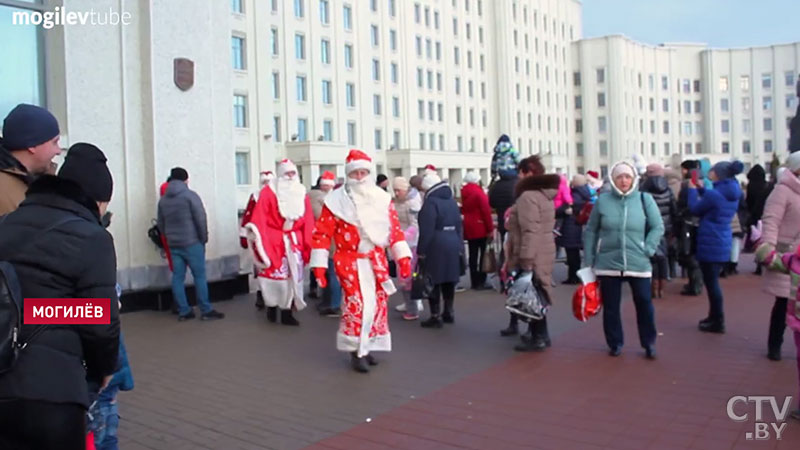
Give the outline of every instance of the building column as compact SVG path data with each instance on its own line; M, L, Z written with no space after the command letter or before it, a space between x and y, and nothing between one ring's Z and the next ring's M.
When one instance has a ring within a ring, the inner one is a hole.
M317 179L312 176L311 163L302 165L297 169L302 173L303 184L307 187L313 186Z

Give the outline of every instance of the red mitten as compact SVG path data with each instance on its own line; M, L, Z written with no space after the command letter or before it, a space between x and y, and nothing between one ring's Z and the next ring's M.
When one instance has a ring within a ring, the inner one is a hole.
M326 268L317 267L312 269L312 270L317 281L318 286L323 289L327 286L326 272Z
M405 257L398 261L400 272L400 278L409 278L411 275L411 257Z

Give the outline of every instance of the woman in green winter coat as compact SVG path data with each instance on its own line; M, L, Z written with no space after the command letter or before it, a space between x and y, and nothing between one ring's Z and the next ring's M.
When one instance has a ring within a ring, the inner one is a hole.
M584 232L585 266L592 267L598 277L603 305L603 321L605 337L612 356L619 356L624 342L620 311L622 283L627 282L631 287L636 310L640 343L649 359L655 359L655 348L656 332L650 286L652 271L650 260L654 255L664 233L664 226L657 204L650 194L638 192L638 174L631 163L623 161L614 165L611 172L612 190L599 196Z

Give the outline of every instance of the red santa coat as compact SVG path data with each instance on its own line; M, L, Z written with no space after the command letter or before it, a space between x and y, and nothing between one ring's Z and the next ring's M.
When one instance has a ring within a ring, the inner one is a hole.
M247 230L245 226L251 221L253 212L255 208L257 201L257 193L255 193L250 195L243 215L240 224L240 246L244 249L248 249L248 234Z
M308 263L311 250L311 239L314 226L314 219L308 195L303 195L304 209L302 215L295 220L288 220L281 215L277 197L271 186L267 185L261 191L247 223L244 225L253 254L255 266L259 269L258 281L267 306L277 306L283 309L288 309L294 306L299 310L306 306L303 297L303 265Z
M330 244L333 238L335 250L333 257L335 270L344 292L343 308L337 338L337 350L357 353L361 357L373 351L391 351L391 337L388 325L388 296L397 291L389 276L385 246L390 245L395 261L412 255L410 249L405 241L395 208L387 194L386 215L382 220L388 230L386 241L375 243L370 240L357 217L354 204L342 187L331 192L326 198L321 215L317 222L312 241L311 268L327 268Z

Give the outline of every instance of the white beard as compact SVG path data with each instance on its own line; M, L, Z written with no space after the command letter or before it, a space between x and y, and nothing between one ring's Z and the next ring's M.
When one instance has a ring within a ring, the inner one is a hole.
M388 245L391 225L389 214L389 205L391 198L388 193L377 187L368 177L359 181L351 179L347 179L347 190L355 206L357 216L361 227L370 241L377 246L384 247Z
M302 217L305 212L305 202L306 188L296 179L289 179L279 178L275 180L273 185L277 199L280 214L284 219L291 220L296 220Z

